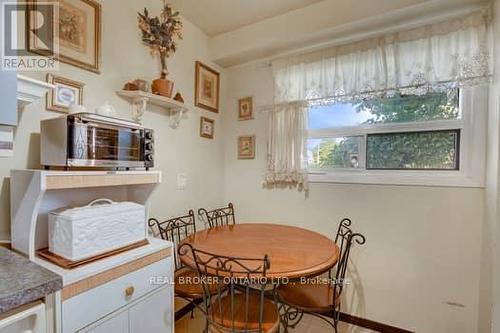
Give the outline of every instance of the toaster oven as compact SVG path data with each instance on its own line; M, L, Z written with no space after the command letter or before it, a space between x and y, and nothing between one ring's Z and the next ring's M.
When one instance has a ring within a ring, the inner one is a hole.
M136 169L143 168L148 169L154 167L154 143L153 130L145 128L136 123L114 118L88 113L78 113L41 121L41 164L47 169L51 167L78 168Z

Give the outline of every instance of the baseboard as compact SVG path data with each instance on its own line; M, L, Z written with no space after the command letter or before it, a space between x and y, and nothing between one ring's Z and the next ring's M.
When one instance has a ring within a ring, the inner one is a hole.
M364 318L359 317L355 316L345 313L341 312L340 315L340 321L353 325L369 329L373 331L385 333L413 333L415 332L404 329L392 326Z
M0 247L7 248L7 249L11 249L11 242L9 241L0 241Z

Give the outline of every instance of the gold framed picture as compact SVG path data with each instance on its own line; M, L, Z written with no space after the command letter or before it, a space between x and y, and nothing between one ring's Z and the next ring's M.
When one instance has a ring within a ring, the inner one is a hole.
M101 6L98 2L91 0L59 0L59 15L53 19L54 31L54 39L59 53L54 56L60 61L96 73L100 73L101 41ZM32 27L38 27L41 22L37 22L40 16L36 15L37 7L37 3L43 1L37 0L31 0L27 22L27 31L31 31ZM41 45L38 45L38 39L34 34L30 34L28 41L28 50L34 53L47 56L52 54Z
M59 76L48 74L47 77L47 82L56 86L55 88L50 90L47 95L47 101L46 106L47 110L68 113L69 109L72 105L83 105L83 88L85 84L80 82L75 81Z
M243 135L245 136L240 136L239 135L237 145L238 143L238 159L254 159L255 157L255 135Z
M214 131L215 127L214 122L216 122L212 119L205 117L201 116L203 117L200 117L200 137L211 139L215 138L214 137Z
M219 100L220 80L220 76L218 72L198 61L196 61L195 74L195 106L214 112L219 113Z
M248 97L242 98L238 100L238 119L239 121L248 120L254 119L253 114L253 98L254 97L250 96Z

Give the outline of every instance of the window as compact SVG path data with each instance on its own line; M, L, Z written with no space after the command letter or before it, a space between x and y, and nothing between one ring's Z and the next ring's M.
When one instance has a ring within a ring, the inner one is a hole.
M458 146L460 134L460 130L443 130L439 131L429 131L398 133L367 134L367 169L399 169L406 170L410 169L431 170L458 170L459 166L458 157L459 153Z
M485 121L487 93L486 88L473 88L463 90L453 89L443 92L435 92L422 95L402 95L389 98L373 99L355 103L346 102L329 105L312 106L309 110L309 127L307 149L308 164L312 181L355 182L426 185L475 186L483 186Z

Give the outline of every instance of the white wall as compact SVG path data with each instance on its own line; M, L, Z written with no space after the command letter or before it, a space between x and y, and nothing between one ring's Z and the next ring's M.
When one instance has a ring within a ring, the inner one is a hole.
M333 237L339 219L346 216L353 218L354 228L366 236L367 242L365 246L354 250L353 267L355 271L352 276L356 282L356 294L353 299L349 296L348 306L345 310L355 315L419 332L435 332L466 333L477 332L477 326L480 279L479 275L482 237L484 193L483 189L335 184L311 184L309 196L292 189L269 190L262 187L262 181L265 168L267 121L265 113L257 112L255 120L237 122L237 99L249 95L254 95L254 102L258 107L272 102L272 77L270 68L252 64L227 70L228 90L224 117L225 147L225 169L224 180L226 201L232 201L236 206L238 219L249 221L270 221L295 225L314 230ZM243 134L257 134L256 160L237 160L236 137Z
M153 195L151 202L151 215L165 217L184 213L190 208L197 208L201 206L215 206L221 204L222 194L222 136L218 114L194 108L194 76L195 60L200 60L208 64L207 38L198 28L184 19L184 40L180 41L177 53L168 61L170 77L175 83L175 91L180 90L190 110L177 129L171 129L166 112L160 109L152 109L145 114L143 125L154 128L156 137L156 167L163 171L163 182ZM157 0L131 1L101 1L103 13L102 58L102 71L100 75L62 64L59 72L55 73L85 83L84 104L91 111L106 100L110 101L123 116L130 116L130 105L116 96L114 92L120 89L126 81L138 78L153 79L159 77L159 64L157 58L151 58L148 48L141 44L137 23L137 12L145 6L154 14L160 11L162 2ZM38 103L29 107L20 114L20 121L15 136L15 158L0 158L0 240L8 240L10 236L9 193L9 173L11 168L39 168L39 123L41 119L57 116L61 114L45 111L45 99ZM201 114L216 119L216 132L214 141L199 137L199 122ZM187 189L183 190L176 190L176 173L185 172L188 177ZM44 80L46 73L29 73L30 76Z

